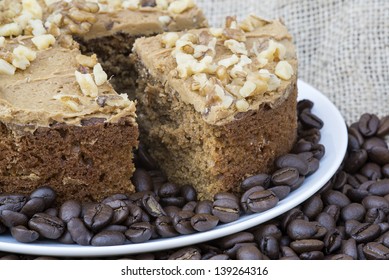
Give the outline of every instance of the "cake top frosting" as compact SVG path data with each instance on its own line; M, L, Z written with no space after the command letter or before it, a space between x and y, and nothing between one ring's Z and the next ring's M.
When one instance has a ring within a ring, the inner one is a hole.
M134 51L153 77L176 91L184 102L192 104L197 112L201 113L205 121L211 124L221 125L237 119L240 113L258 109L260 105L265 103L271 106L286 99L293 89L297 79L297 60L292 38L284 24L278 20L268 21L252 15L239 24L234 17L227 17L225 28L212 28L193 30L183 33L170 32L159 35L154 38L142 38L137 40L134 45Z

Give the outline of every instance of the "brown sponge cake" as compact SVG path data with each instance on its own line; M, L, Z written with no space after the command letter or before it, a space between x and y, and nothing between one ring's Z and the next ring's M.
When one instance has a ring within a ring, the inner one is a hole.
M239 181L252 174L271 171L276 157L290 150L296 138L297 122L296 118L297 74L297 64L295 52L290 35L284 25L278 21L267 21L251 16L239 25L234 18L228 18L225 29L209 29L193 30L182 33L168 33L151 38L140 38L135 43L134 48L139 74L137 95L138 101L140 132L150 152L158 161L170 180L183 184L194 184L202 199L211 199L215 193L222 191L238 191Z

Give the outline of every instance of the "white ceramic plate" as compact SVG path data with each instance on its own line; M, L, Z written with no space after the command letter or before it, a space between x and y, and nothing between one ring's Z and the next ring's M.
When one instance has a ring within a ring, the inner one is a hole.
M299 93L298 99L308 99L314 102L314 107L312 111L324 121L324 126L321 131L321 142L325 147L326 151L325 155L321 160L319 169L305 180L302 186L293 192L286 198L278 203L275 207L265 212L261 213L243 216L238 220L234 222L217 226L216 228L210 231L175 237L162 239L152 240L148 242L139 244L129 244L118 246L95 247L91 246L68 245L47 241L36 242L31 244L18 243L9 235L0 235L0 251L4 251L24 254L54 256L71 257L89 257L110 256L142 253L175 248L195 244L201 243L245 230L258 225L280 215L301 203L318 191L332 176L336 171L340 165L345 153L347 145L347 131L345 123L340 113L334 105L320 92L304 82L298 81Z

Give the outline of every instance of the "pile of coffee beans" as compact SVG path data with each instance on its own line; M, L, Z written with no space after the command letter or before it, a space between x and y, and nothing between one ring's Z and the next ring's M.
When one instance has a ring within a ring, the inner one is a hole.
M299 138L291 154L280 157L276 163L277 170L272 174L258 174L243 181L241 185L242 194L221 193L216 195L214 201L196 201L196 191L190 186L177 186L168 182L160 171L155 171L155 163L141 147L137 155L138 168L133 180L138 192L132 195L115 195L99 203L81 203L73 201L66 202L57 209L52 207L53 191L47 187L40 188L29 196L0 196L0 232L10 229L14 238L51 238L59 242L98 245L115 245L127 242L143 242L153 238L169 237L212 229L218 224L235 220L245 213L261 212L270 208L302 184L303 180L319 167L319 160L324 154L324 147L319 144L322 121L311 113L312 102L305 100L298 103L299 121ZM130 259L339 259L389 259L389 150L384 138L389 132L389 117L379 118L373 114L364 114L359 121L349 126L349 143L347 153L340 169L326 185L316 194L300 205L277 218L249 230L208 242L178 249L123 257ZM37 258L32 256L19 256L0 252L4 259ZM5 210L3 205L10 205L10 201L14 208Z

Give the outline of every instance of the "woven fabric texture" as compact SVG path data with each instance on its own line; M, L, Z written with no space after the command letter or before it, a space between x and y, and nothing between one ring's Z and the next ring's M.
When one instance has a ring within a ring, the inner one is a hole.
M241 20L251 13L266 18L281 18L292 34L297 47L299 63L299 78L307 82L321 91L338 107L347 123L357 121L361 114L368 112L376 114L381 117L389 114L389 0L247 0L243 1L235 0L197 0L197 4L202 7L209 20L210 25L221 26L224 22L224 18L229 15L235 15Z

